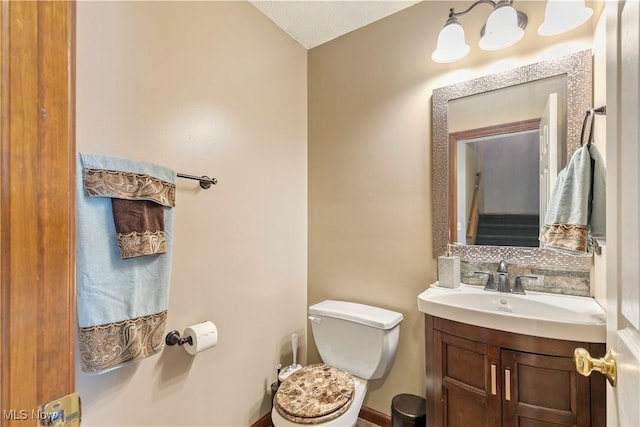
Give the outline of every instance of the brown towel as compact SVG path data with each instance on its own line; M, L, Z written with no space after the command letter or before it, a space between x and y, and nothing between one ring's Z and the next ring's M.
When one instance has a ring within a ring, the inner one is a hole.
M112 198L113 215L118 239L118 245L122 259L132 258L142 256L166 253L166 241L164 227L163 205L147 200L132 200Z
M85 194L90 197L111 197L112 207L119 249L122 259L132 258L150 255L164 254L167 250L163 206L175 207L175 185L149 175L105 169L93 169L84 167L83 178Z

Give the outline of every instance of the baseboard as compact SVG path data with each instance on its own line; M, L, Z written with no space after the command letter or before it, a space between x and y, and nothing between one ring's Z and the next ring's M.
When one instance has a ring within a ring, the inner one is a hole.
M391 418L390 416L378 411L365 406L363 406L360 411L359 416L361 418L372 423L382 427L391 427Z
M391 417L383 413L367 407L363 406L360 411L359 417L365 420L382 427L391 427ZM271 425L270 412L266 414L253 424L249 427L270 427Z
M270 412L266 414L253 424L249 427L270 427L271 423Z

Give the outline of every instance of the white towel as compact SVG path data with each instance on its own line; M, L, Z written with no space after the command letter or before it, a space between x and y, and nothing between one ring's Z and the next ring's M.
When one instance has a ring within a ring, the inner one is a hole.
M601 237L605 235L606 212L606 194L605 189L606 171L603 159L594 144L587 144L576 151L566 168L559 173L550 198L545 218L545 223L540 232L539 240L545 243L545 247L580 255L590 255L592 251L592 237Z

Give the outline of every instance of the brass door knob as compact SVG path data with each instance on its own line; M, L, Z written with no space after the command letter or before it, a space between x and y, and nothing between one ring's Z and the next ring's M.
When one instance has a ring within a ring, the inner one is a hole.
M597 371L605 375L610 384L615 387L617 376L617 372L616 363L611 350L608 350L603 358L592 358L589 352L583 348L576 348L574 351L574 359L578 373L584 376L589 376L593 371Z

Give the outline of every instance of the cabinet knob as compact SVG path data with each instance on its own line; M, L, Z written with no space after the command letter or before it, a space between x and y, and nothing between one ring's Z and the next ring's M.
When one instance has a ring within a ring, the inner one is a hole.
M574 359L577 372L584 376L589 376L593 371L597 371L605 375L610 384L615 387L616 386L617 374L616 362L611 349L609 349L603 358L592 358L589 352L583 348L576 348L574 351Z

